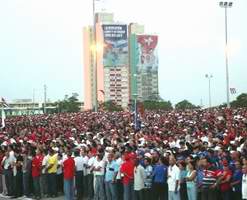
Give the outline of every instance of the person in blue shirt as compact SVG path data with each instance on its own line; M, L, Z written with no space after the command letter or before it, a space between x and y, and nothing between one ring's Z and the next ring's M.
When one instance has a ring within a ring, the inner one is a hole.
M105 185L106 195L107 199L117 199L117 193L116 182L116 178L118 171L119 167L115 160L114 159L114 155L113 153L109 153L108 156L108 161L106 166L105 177Z
M187 176L188 171L186 169L186 165L185 161L180 161L178 165L180 170L180 178L179 176L180 182L180 191L179 189L180 195L180 199L183 200L188 200L187 191L186 180L185 180Z
M232 191L232 199L235 200L240 200L242 199L241 195L242 193L241 189L242 191L242 167L240 161L235 161L235 170L233 174L231 183Z
M168 198L168 193L167 176L167 166L168 162L165 157L161 157L159 160L159 162L155 165L153 173L153 184L154 200L167 200Z

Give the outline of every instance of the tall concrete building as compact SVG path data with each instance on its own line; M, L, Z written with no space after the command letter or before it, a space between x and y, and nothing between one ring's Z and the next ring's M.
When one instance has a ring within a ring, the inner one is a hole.
M124 108L128 106L129 100L129 75L128 54L127 25L114 23L113 18L113 14L105 13L96 13L96 23L95 30L96 44L94 44L94 32L92 27L85 27L83 31L84 49L84 63L85 97L84 106L85 110L93 109L96 104L95 91L97 87L97 101L100 102L112 101ZM95 78L95 74L97 74L97 79ZM97 66L95 71L95 65Z
M144 26L136 24L129 24L129 55L130 61L129 59L130 75L130 88L131 92L130 94L131 100L136 99L140 101L153 100L157 100L159 97L158 80L158 57L157 53L158 35L144 35Z

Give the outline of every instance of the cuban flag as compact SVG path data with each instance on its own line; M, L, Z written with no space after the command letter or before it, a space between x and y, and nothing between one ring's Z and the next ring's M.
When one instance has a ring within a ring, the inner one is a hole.
M2 110L1 114L2 112L1 117L1 128L4 128L5 126L5 121L6 117L4 109L2 109Z
M2 107L6 107L4 108L8 107L9 107L9 106L3 97L1 99L1 103Z
M1 99L0 105L2 106L1 117L1 128L4 128L5 126L5 121L6 117L5 113L4 108L8 108L9 106L5 100L6 99L2 98Z

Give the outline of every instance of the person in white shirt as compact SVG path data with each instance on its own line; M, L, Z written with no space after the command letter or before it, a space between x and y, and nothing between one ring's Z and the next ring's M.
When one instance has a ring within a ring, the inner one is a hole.
M145 170L144 168L140 163L138 159L135 161L134 176L134 189L136 198L134 199L139 200L143 200L144 185L145 179Z
M242 177L242 200L247 200L247 167L245 164L242 169L243 174Z
M93 165L94 179L95 186L94 199L97 200L103 200L105 199L104 184L104 176L105 164L103 160L103 155L99 153L94 161Z
M83 159L81 155L80 154L80 150L76 150L74 153L75 157L74 159L75 163L75 183L77 194L77 198L78 200L82 199L83 191L83 170L84 168L83 163Z
M168 199L171 200L180 200L179 189L179 179L180 171L176 164L176 159L172 156L171 155L169 159L168 176L168 181L167 179L168 187Z
M14 195L13 180L14 180L13 173L13 168L15 160L14 154L12 149L13 148L9 146L8 152L7 150L3 159L2 163L4 168L5 181L7 189L7 196L12 196Z
M50 156L51 155L49 155L47 150L44 150L44 157L42 161L42 168L41 183L41 192L42 196L47 197L48 193L48 180L47 176L48 176L47 174L48 160Z
M62 169L63 161L62 154L59 153L58 156L58 164L56 176L57 176L57 192L58 192L62 193L63 191L63 173Z
M81 154L83 162L83 197L86 198L88 190L87 179L87 166L89 158L88 157L86 153L86 149L82 148L81 150Z
M87 174L86 178L87 182L87 198L91 200L92 198L93 200L94 192L94 178L92 168L93 170L93 165L95 158L95 157L90 151L88 154L88 162L85 167L86 167Z

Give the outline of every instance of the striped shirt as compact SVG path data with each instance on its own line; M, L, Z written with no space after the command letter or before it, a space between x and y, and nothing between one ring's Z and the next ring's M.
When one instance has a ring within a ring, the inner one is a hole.
M202 188L207 189L216 183L217 178L216 177L216 172L212 169L204 169L203 172L202 187Z

